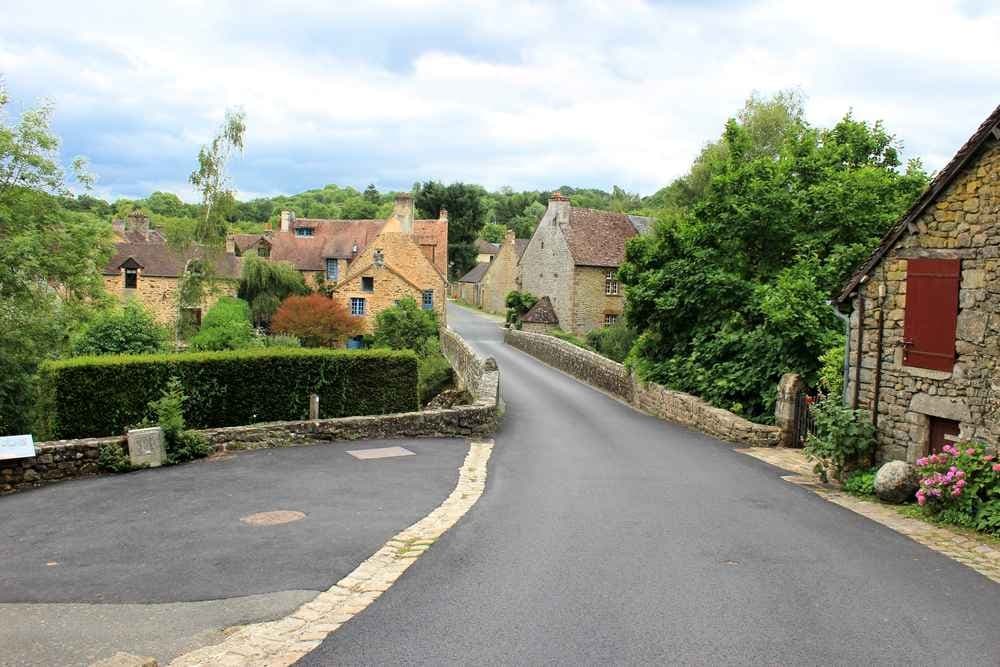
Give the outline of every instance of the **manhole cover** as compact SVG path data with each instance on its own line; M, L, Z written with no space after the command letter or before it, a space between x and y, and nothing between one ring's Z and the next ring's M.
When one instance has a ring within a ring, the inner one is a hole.
M357 459L374 459L416 455L415 453L403 447L395 446L390 447L376 448L361 450L350 450L346 452Z
M299 511L281 510L275 511L261 512L242 517L241 521L249 525L258 526L269 526L293 522L305 518L305 514Z

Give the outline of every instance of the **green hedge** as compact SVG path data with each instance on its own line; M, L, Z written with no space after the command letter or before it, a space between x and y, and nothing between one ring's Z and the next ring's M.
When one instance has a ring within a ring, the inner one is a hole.
M37 436L45 439L105 436L119 434L150 416L149 402L158 399L171 376L178 376L188 397L184 411L189 428L200 428L239 425L262 422L307 419L309 393L320 395L320 416L324 418L412 411L418 409L418 361L414 352L387 350L353 351L314 349L273 348L268 349L152 355L84 357L44 363L40 372Z

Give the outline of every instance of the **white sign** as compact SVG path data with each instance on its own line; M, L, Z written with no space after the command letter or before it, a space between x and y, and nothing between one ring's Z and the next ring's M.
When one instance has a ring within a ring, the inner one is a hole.
M0 437L0 460L6 459L29 458L35 456L35 450L31 434L12 436Z

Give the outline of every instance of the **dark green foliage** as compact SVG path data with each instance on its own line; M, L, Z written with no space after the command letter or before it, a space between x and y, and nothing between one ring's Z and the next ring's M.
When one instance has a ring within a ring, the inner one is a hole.
M171 465L205 457L212 452L206 440L198 433L185 430L184 404L188 400L180 380L176 377L170 377L159 400L152 402L150 406L155 414L157 423L163 431L166 448L167 464Z
M634 352L636 368L643 377L699 396L714 404L761 421L772 419L776 385L783 372L799 372L810 386L816 386L821 357L842 339L842 326L827 306L830 296L924 187L928 179L917 163L901 170L895 139L878 123L870 124L846 117L830 130L809 127L791 99L748 104L748 111L727 124L723 137L698 166L698 176L689 193L668 205L652 234L630 240L620 275L627 288L626 320L641 333Z
M100 446L97 464L101 469L117 473L130 472L133 468L128 455L120 444L109 443Z
M616 323L606 327L594 329L587 333L586 339L589 346L600 354L620 363L624 363L638 337L637 332L621 319Z
M441 352L438 338L428 338L425 343L419 361L419 394L421 404L425 404L444 390L450 387L453 383L453 369L448 361Z
M538 297L528 292L522 292L514 290L508 293L505 299L505 304L507 308L506 317L506 322L520 330L521 327L521 317L537 303Z
M137 301L131 300L122 307L99 313L86 327L73 344L73 354L77 356L86 356L116 354L137 354L156 353L163 349L167 339L166 331L156 323L152 315Z
M875 494L875 476L877 472L878 468L860 469L847 475L842 488L849 493L860 496L871 496Z
M406 297L399 300L394 306L384 309L377 315L373 338L373 346L401 350L408 349L423 354L428 339L436 341L438 334L438 325L436 313L430 310L423 310L412 297Z
M191 348L198 351L243 349L262 346L262 342L255 335L250 319L250 310L248 304L243 300L230 297L222 297L208 311L202 321L201 328L190 340Z
M431 218L436 218L442 209L448 210L448 253L451 277L456 278L463 275L475 265L476 252L474 242L486 220L483 199L487 192L480 186L461 183L453 183L446 186L436 181L429 181L422 184L416 184L414 190L414 199L415 205L422 215Z
M38 431L45 439L114 435L151 417L150 403L159 399L171 377L177 376L187 397L183 416L192 428L225 426L307 418L309 394L318 393L322 418L410 411L417 408L418 363L413 352L384 350L358 351L311 349L270 348L266 349L160 355L79 358L47 363L42 369Z
M825 483L832 474L833 479L842 480L845 474L867 460L875 449L875 431L869 412L862 410L852 410L842 405L838 397L832 397L815 403L811 408L815 421L815 433L809 435L803 450L808 460L815 461L814 470Z

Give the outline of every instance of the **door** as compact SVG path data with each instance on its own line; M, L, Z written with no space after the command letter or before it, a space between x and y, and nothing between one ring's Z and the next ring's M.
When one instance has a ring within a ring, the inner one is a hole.
M942 451L942 447L946 444L954 444L954 439L959 435L960 429L960 424L956 421L935 417L930 417L930 429L928 449L928 454L934 454Z

